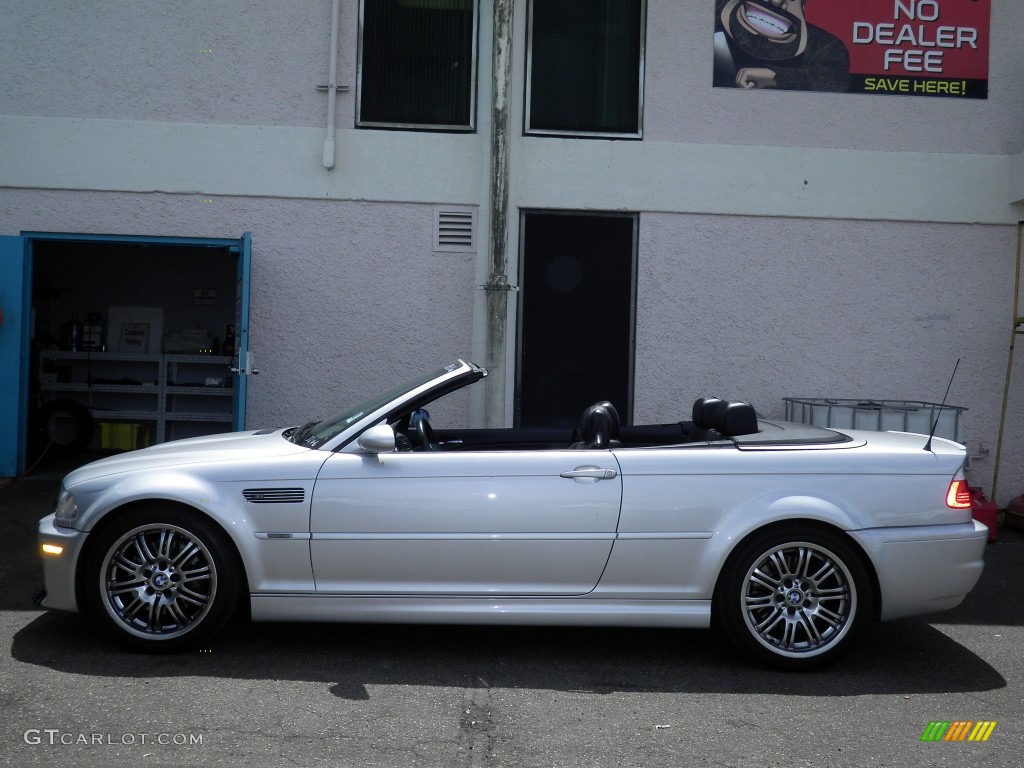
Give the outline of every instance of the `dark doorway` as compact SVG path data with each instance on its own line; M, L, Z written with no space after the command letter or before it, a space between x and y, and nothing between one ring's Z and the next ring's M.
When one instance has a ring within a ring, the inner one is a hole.
M518 426L576 426L585 407L603 399L613 402L624 424L631 422L634 343L635 260L637 223L636 214L594 214L542 212L524 212L521 221L521 264L516 412Z
M151 238L138 236L42 235L30 237L32 257L32 318L28 452L38 454L47 449L57 452L128 450L177 439L233 431L245 392L231 367L238 352L238 309L245 289L240 273L247 240Z

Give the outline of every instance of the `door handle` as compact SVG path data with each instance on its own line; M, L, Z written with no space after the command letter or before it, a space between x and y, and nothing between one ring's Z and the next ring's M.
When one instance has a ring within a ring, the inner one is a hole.
M616 470L597 467L598 466L582 466L570 471L561 472L559 477L571 479L586 479L595 480L612 479L617 476Z

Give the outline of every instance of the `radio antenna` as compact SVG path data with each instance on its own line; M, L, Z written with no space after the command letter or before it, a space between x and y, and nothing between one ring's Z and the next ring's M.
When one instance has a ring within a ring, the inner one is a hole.
M949 382L943 398L936 415L929 434L928 439L924 447L924 451L931 451L932 442L941 413L943 409L960 361L958 357Z

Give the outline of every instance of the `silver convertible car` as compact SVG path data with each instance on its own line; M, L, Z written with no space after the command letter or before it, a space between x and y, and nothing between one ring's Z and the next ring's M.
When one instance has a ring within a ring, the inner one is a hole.
M714 620L743 652L783 667L808 667L838 656L870 622L948 609L960 603L980 576L987 529L972 519L961 444L908 433L847 432L759 419L749 404L707 397L693 403L691 418L672 424L622 426L611 402L587 406L578 428L445 429L432 423L425 406L486 376L482 368L459 360L323 421L292 427L181 440L106 458L71 472L64 480L54 513L40 521L39 535L45 566L44 608L88 613L123 639L152 650L171 650L210 637L242 605L255 621L401 622L709 627Z

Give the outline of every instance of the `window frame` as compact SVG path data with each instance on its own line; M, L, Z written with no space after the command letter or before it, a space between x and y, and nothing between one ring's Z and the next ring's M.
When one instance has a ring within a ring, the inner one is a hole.
M640 0L640 29L638 75L637 128L635 132L585 131L580 130L535 128L531 127L534 22L534 8L535 0L528 0L527 9L525 90L523 134L529 136L643 140L643 129L647 12L648 0Z
M446 124L414 123L383 121L362 120L363 72L365 6L367 0L358 0L358 34L356 64L356 89L354 114L355 128L360 129L373 129L460 133L475 133L477 128L478 72L480 21L480 0L471 0L473 19L473 27L471 45L471 68L469 88L469 118L467 124Z

